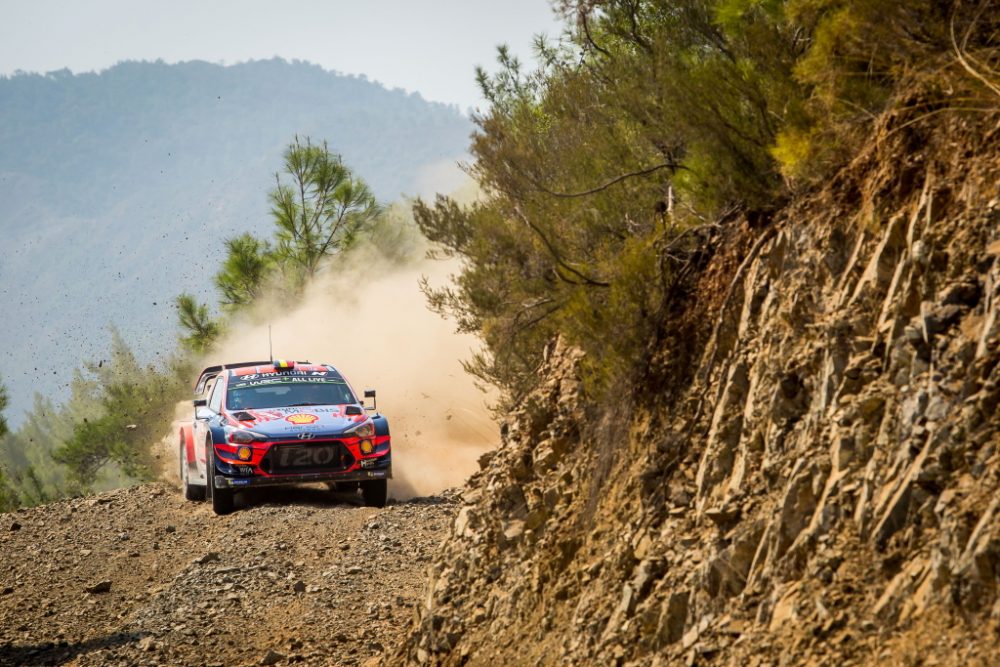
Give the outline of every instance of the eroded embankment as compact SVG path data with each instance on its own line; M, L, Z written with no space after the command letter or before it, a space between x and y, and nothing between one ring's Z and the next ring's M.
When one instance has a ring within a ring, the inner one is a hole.
M449 540L439 553L411 637L388 663L493 665L498 664L993 664L1000 653L1000 461L997 412L1000 391L1000 128L967 120L922 130L910 125L894 129L891 118L868 150L823 190L785 209L764 227L742 229L731 247L746 248L733 263L723 247L703 276L717 291L702 295L696 282L690 301L722 304L706 324L707 337L690 387L660 376L655 393L640 385L620 402L633 410L603 410L580 394L576 352L559 344L548 358L543 386L523 400L504 425L502 443L466 488ZM663 344L664 369L676 352ZM722 265L727 280L710 280Z
M177 490L163 485L147 485L0 515L0 665L232 665L257 664L360 665L398 642L412 614L429 556L453 519L455 506L448 496L415 499L381 509L358 507L355 499L317 488L260 491L242 498L237 513L216 517L207 505L184 502Z

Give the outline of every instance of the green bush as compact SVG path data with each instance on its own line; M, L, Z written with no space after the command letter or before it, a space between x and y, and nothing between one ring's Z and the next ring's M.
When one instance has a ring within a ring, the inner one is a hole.
M972 3L919 0L900 2L892 0L789 0L788 19L808 37L808 47L795 62L794 75L807 92L803 113L790 120L781 130L772 152L787 177L815 183L845 161L866 137L878 115L889 109L897 113L900 125L948 111L996 112L998 99L984 79L992 77L994 86L1000 82L996 74L999 42L997 13L988 1ZM962 67L961 58L967 56L977 63L985 77L978 78Z
M52 460L67 467L69 481L80 488L90 488L98 479L98 474L110 467L118 470L127 478L135 480L151 480L157 473L154 448L162 435L164 425L170 422L176 402L188 392L186 380L192 370L181 360L171 360L164 369L140 364L117 332L113 332L110 363L88 364L87 369L92 378L90 399L93 404L85 415L74 419L71 433L51 454Z
M466 260L453 287L428 292L433 307L454 317L462 330L482 334L488 349L469 366L476 375L501 387L510 401L531 386L546 342L558 331L590 353L590 387L600 391L647 362L646 346L664 323L669 284L691 259L671 243L688 230L740 210L764 220L797 189L817 183L844 162L881 113L904 97L898 91L915 81L929 90L987 91L996 70L996 11L931 0L903 3L886 0L609 0L561 3L568 13L566 35L557 45L538 40L539 69L528 71L502 47L495 74L480 70L477 77L490 106L476 121L470 172L482 188L482 200L465 208L447 199L416 203L413 214L424 233L447 253ZM960 72L950 29L954 18L961 50L968 49L987 81ZM913 110L904 120L942 108L933 101Z

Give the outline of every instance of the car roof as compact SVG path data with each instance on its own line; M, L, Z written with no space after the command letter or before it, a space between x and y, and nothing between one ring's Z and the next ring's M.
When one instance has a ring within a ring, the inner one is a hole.
M251 366L227 367L227 374L231 376L241 376L255 374L267 373L288 372L288 369L280 369L271 362L265 362L261 364ZM332 366L324 364L312 364L308 362L295 362L293 371L308 372L324 372L335 371Z
M203 393L207 382L221 374L238 376L252 374L282 372L275 365L275 360L265 360L263 361L252 361L236 362L206 367L201 372L195 386L196 395ZM328 364L314 364L308 361L297 361L293 363L295 370L307 372L331 372L339 374L337 370Z

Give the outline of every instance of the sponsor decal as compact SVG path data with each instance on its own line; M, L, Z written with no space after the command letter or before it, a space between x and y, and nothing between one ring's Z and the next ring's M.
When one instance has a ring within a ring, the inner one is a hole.
M268 372L258 373L252 372L238 373L234 375L234 379L247 380L266 378L304 376L320 378L324 378L343 379L338 373L333 373L325 371L316 371L294 370L280 373L276 372Z
M289 408L277 408L259 409L241 410L249 413L254 416L256 423L261 424L276 420L282 419L290 415L300 414L301 407L291 407ZM318 413L329 414L335 417L342 411L339 407L331 407L329 408L311 408L311 412ZM318 424L316 427L321 428Z
M342 378L327 377L292 377L288 376L266 377L259 377L247 376L233 379L229 385L229 389L235 389L259 386L306 383L313 384L333 384L342 385L346 384Z
M296 425L304 425L311 424L318 421L319 417L316 414L300 413L288 415L285 419L289 422Z
M330 446L283 446L276 449L277 465L281 468L295 467L326 466L331 464L338 456L337 448Z
M267 410L250 410L249 412L255 416L257 422L263 423L284 417L286 414L277 410L269 409Z

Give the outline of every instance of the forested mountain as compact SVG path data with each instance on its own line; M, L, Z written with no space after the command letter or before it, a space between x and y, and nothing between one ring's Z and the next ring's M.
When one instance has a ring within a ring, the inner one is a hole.
M296 135L324 141L370 184L380 201L450 189L456 183L452 165L464 154L472 124L456 108L424 101L419 95L385 88L362 77L344 76L307 63L276 59L227 66L205 63L126 62L99 73L20 74L0 79L0 227L5 245L0 257L0 307L6 315L0 334L10 399L8 418L16 427L31 404L34 389L64 397L70 372L84 358L98 359L109 350L109 324L118 328L140 358L153 359L161 349L172 347L175 334L173 296L184 290L213 302L211 277L224 253L223 239L240 232L258 232L270 225L267 197L283 150Z

